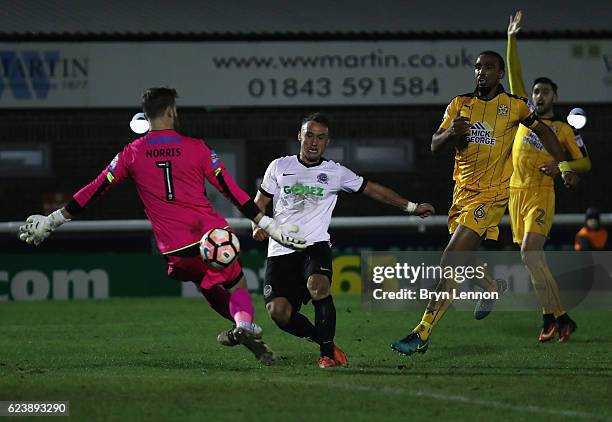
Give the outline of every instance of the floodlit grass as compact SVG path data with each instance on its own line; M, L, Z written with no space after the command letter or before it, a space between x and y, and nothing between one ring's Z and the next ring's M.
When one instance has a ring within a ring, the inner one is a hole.
M362 311L357 297L335 298L338 315L337 342L349 356L351 368L317 369L317 346L279 331L264 314L262 298L256 297L257 320L264 327L266 339L280 358L275 366L263 367L243 347L227 348L217 344L216 335L230 324L213 313L203 301L171 298L88 301L3 303L0 307L0 400L70 400L70 416L80 420L249 420L282 421L308 420L327 421L417 420L447 418L454 420L556 420L573 419L592 420L612 418L612 332L608 326L612 312L572 312L579 328L568 344L538 344L537 339L541 318L536 312L495 312L484 321L475 321L469 312L450 312L435 330L428 353L407 358L393 353L388 345L408 332L421 316L415 313ZM311 305L304 309L312 317Z

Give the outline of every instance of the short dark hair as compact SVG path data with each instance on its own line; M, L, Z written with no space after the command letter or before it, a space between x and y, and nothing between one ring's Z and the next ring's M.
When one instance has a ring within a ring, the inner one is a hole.
M313 121L317 123L321 124L325 126L329 129L330 126L329 121L326 116L318 112L315 112L303 118L302 121L301 126L302 126L307 123Z
M490 50L487 50L482 52L477 56L485 55L492 56L496 58L498 62L500 69L505 71L505 63L503 57L498 53L494 51Z
M553 82L550 78L546 77L539 77L534 80L532 87L532 91L534 86L539 83L547 84L551 86L555 94L557 94L557 90L558 88L557 84Z
M178 97L177 91L175 89L167 87L155 87L147 89L143 94L141 101L142 108L148 119L152 119L161 116L166 108L174 106Z
M600 213L598 209L594 208L591 207L586 210L585 219L591 219L593 218L599 220L600 218Z

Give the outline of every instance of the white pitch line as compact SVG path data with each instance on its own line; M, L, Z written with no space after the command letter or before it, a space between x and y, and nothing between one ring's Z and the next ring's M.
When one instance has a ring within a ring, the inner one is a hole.
M585 412L571 410L547 408L534 405L527 405L523 406L510 404L497 401L485 400L463 396L453 395L447 395L423 391L417 391L407 390L400 387L393 388L387 387L360 386L348 383L328 381L309 381L292 378L288 379L284 378L274 378L273 382L282 382L292 384L315 385L333 387L349 390L353 390L391 394L421 398L428 398L442 401L446 401L499 409L511 410L515 411L577 418L591 420L612 421L612 419Z

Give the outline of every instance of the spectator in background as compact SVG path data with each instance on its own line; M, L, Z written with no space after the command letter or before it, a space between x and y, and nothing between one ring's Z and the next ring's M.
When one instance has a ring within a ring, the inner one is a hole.
M585 215L585 226L576 234L574 247L576 251L582 251L605 250L608 235L607 230L600 225L600 214L598 210L594 208L588 208Z

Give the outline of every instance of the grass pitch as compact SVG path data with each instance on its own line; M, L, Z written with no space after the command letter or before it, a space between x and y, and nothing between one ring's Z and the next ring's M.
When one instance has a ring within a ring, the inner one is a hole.
M281 333L265 315L261 298L256 298L256 320L264 326L265 337L280 358L275 366L263 367L242 347L226 348L216 344L216 334L230 325L215 314L202 300L168 298L0 304L0 400L70 400L70 417L80 420L156 420L267 421L334 420L371 421L451 419L458 420L612 420L612 333L609 322L612 312L572 312L579 328L568 344L537 344L540 316L534 312L495 312L484 321L475 321L469 312L450 312L435 330L428 353L407 358L390 352L390 342L405 335L421 316L415 313L361 311L358 297L336 298L338 317L337 343L345 350L352 366L323 371L316 367L317 345ZM311 305L304 309L312 317Z

